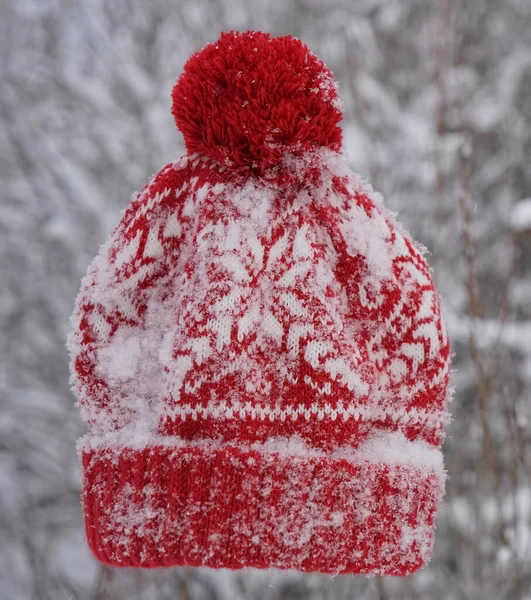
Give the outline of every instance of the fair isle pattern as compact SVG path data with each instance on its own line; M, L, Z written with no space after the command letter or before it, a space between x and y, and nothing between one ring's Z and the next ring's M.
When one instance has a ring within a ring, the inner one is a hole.
M183 158L162 170L130 206L110 240L90 268L78 300L73 347L78 392L88 420L107 428L128 423L137 397L137 411L156 413L176 435L184 421L202 419L238 421L354 420L381 424L401 424L436 444L447 419L444 403L449 371L449 346L436 295L423 257L395 225L366 185L346 173L338 158L329 153L329 168L316 190L302 188L292 199L279 199L275 185L247 182L243 187L218 181L224 171L197 157ZM338 443L359 441L358 429L353 425L351 437L338 430ZM266 435L285 433L281 424L263 430ZM257 438L252 424L250 438Z
M243 530L254 518L235 509L231 516L227 498L208 496L194 499L195 480L203 481L217 464L226 479L217 492L231 496L239 489L277 512L282 505L293 514L308 501L307 492L294 485L294 461L273 451L258 454L251 445L272 440L300 440L310 449L329 453L358 448L361 458L374 436L382 435L385 448L401 435L400 458L424 444L438 451L448 417L446 405L450 359L447 333L426 260L368 185L349 171L338 153L324 149L295 160L289 157L269 178L246 178L196 154L168 164L129 205L118 225L89 268L76 302L69 341L73 385L90 432L80 446L84 455L87 532L92 549L102 561L117 565L156 566L175 564L201 564L215 566L273 566L330 572L372 572L403 574L417 569L432 552L434 514L444 489L443 465L401 465L407 476L400 483L394 455L388 461L297 459L299 473L315 482L322 520L293 520L297 544L283 557L274 555L282 528L268 533L266 514L238 547L248 553L246 564L236 549L224 559L228 523L212 524L225 513ZM153 441L162 438L187 442L215 440L225 449L169 450ZM332 539L347 522L336 558L319 553L320 538ZM181 534L198 514L211 514L184 546L177 544L174 532ZM158 538L166 531L172 541L158 546L143 525L142 514L151 514ZM137 498L139 535L119 509L130 504ZM391 534L377 528L370 506L380 515L394 514ZM125 519L129 538L111 541L118 519ZM182 503L194 512L184 513L167 494L184 486ZM243 480L233 465L242 463L255 470L256 479ZM340 478L355 494L336 497ZM130 440L130 450L113 446L117 431L121 440ZM162 473L141 472L153 460ZM368 483L365 492L354 481L362 475ZM123 472L136 472L134 481L123 481ZM111 496L117 500L115 510L105 503ZM382 490L390 493L374 505Z

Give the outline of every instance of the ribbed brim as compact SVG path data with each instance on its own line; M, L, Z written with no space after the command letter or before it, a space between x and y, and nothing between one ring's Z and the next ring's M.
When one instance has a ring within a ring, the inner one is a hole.
M84 481L83 499L88 542L95 556L105 564L124 567L165 567L183 565L236 569L247 567L293 569L310 572L336 573L378 573L388 575L407 575L417 570L429 559L433 544L436 511L444 493L444 470L410 464L391 464L297 455L291 456L226 445L214 449L195 446L176 448L158 446L141 449L83 451Z

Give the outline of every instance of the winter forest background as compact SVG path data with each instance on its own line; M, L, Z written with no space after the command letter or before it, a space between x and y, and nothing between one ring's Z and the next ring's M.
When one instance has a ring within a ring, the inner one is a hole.
M353 599L506 600L531 599L531 6L530 0L154 0L4 0L0 4L0 171L2 192L0 218L0 600L135 600ZM81 475L74 443L84 430L69 387L65 340L70 312L84 272L135 190L141 188L151 175L184 150L170 113L170 91L188 56L230 28L241 30L252 28L299 37L334 70L345 105L344 135L351 167L373 183L413 235L429 248L455 354L453 417L444 447L449 479L444 507L439 514L434 558L428 567L406 579L249 571L238 573L188 569L144 572L103 570L91 557L84 540L80 500Z

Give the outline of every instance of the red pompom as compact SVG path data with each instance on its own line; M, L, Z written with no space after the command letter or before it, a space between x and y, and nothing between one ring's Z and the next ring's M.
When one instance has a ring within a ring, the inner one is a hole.
M172 92L172 113L183 136L189 153L200 153L233 168L250 168L260 174L279 163L286 152L297 154L320 147L327 147L336 151L340 151L342 136L338 124L342 117L341 105L337 93L337 85L330 70L299 40L290 36L275 38L263 33L253 31L238 33L231 31L190 58Z

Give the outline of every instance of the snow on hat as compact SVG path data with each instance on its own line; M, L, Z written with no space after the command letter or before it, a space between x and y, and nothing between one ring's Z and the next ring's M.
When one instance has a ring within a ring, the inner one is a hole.
M173 113L189 153L164 167L132 201L89 268L76 301L68 342L73 388L89 431L78 443L84 469L83 501L88 544L99 561L114 566L156 567L186 565L222 568L267 567L336 573L410 574L427 562L433 546L436 511L443 497L446 477L441 450L447 413L450 348L438 298L422 251L385 208L379 195L348 168L341 153L341 105L332 73L300 40L252 32L227 34L191 57L173 91Z

